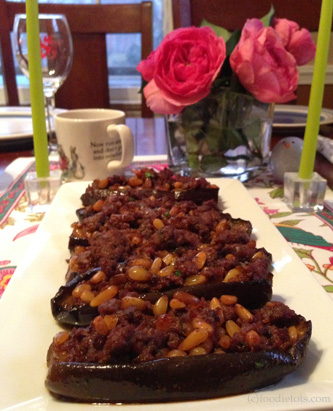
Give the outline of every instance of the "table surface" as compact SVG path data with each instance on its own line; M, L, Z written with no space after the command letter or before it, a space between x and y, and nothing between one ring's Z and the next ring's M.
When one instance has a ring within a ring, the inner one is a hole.
M324 209L317 213L294 213L288 208L283 200L283 187L274 183L272 176L268 170L255 178L245 183L248 192L265 214L263 221L268 224L274 224L276 228L289 243L296 254L295 259L299 258L309 272L309 278L314 288L307 287L311 292L320 293L321 302L327 309L325 313L328 319L332 317L333 307L330 300L333 300L333 192L328 189ZM11 183L0 195L0 297L3 303L9 302L17 285L16 279L26 270L27 264L33 255L39 250L37 229L44 217L44 213L32 213L28 206L24 190L23 181L27 172L33 169L34 161L31 150L15 151L0 154L0 163L3 168L10 163L4 176L0 176L0 183L5 181L7 177L11 177ZM134 136L137 155L166 153L166 145L163 119L129 119L128 123L132 129ZM310 364L319 351L313 343L309 350ZM324 391L323 384L331 384L333 379L328 378L319 386L317 395L323 395ZM322 361L326 370L332 363L332 355L328 358L329 362L323 356L328 351L324 349ZM11 357L5 351L3 362L13 364ZM299 388L302 395L310 395L302 383ZM291 385L292 393L297 400L296 386ZM273 391L265 399L275 398L275 386ZM51 167L60 167L57 162L51 161ZM167 165L158 164L154 168L161 168ZM322 342L322 332L318 341ZM268 250L273 244L267 244ZM319 158L316 163L322 164ZM293 270L289 270L292 278ZM27 363L23 359L20 363ZM332 392L330 385L328 392ZM59 247L65 246L59 243ZM245 201L244 207L248 206ZM276 267L278 276L279 271Z
M165 135L165 127L164 118L158 117L156 118L127 118L126 123L131 129L134 137L135 147L135 155L158 155L167 153L167 147ZM28 147L26 143L22 144L18 143L10 147L10 150L6 150L3 146L0 149L0 177L6 167L16 158L33 156L32 139ZM327 161L327 159L319 153L316 154L315 170L327 180L329 187L333 188L333 165ZM281 132L281 129L277 132L273 130L272 148L279 139L288 134L286 131ZM333 124L330 126L327 125L321 129L321 134L333 138ZM294 129L292 133L297 136Z

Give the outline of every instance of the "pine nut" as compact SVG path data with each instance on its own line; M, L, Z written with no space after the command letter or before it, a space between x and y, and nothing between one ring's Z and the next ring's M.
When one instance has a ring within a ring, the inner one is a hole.
M94 293L93 292L88 290L85 290L81 293L80 298L81 300L86 303L90 303L95 297Z
M210 309L213 310L218 309L216 308L221 308L221 305L219 301L215 296L210 302Z
M194 354L194 356L199 355L204 355L208 354L208 353L205 348L201 346L198 346L196 347L191 350L190 349L189 355L193 356Z
M153 221L153 226L158 230L162 229L164 226L164 224L162 220L157 218L156 217Z
M164 277L169 275L173 273L175 269L176 268L172 265L168 265L170 266L167 266L158 271L157 275L161 277Z
M174 184L174 188L177 189L181 188L183 185L183 183L179 181L176 181Z
M81 298L80 297L83 291L89 291L91 290L91 286L90 284L82 283L77 286L76 286L72 292L73 297L77 298Z
M251 312L246 309L246 308L239 304L237 304L236 303L235 308L236 313L241 320L245 322L252 322L253 320L253 316Z
M141 186L143 184L143 180L135 176L133 177L131 177L128 182L130 186L135 187Z
M198 275L193 275L186 277L185 281L185 285L194 285L206 283L207 279L203 274L196 274Z
M169 304L171 308L175 310L184 308L185 306L186 308L186 304L183 302L175 298L171 299L171 300Z
M187 292L183 291L176 291L174 294L174 298L175 298L185 303L186 305L193 304L197 303L199 300L199 298Z
M225 219L224 219L220 221L215 228L215 230L217 233L221 233L228 228L228 221Z
M254 260L259 259L264 257L262 256L264 256L262 251L260 251L262 250L258 251L252 256L252 260Z
M225 325L226 329L227 332L230 337L234 337L233 336L235 333L240 332L240 327L232 320L228 320Z
M104 302L108 300L113 298L117 293L118 291L118 287L114 285L111 285L106 289L102 291L90 302L90 306L95 307L99 306L100 305Z
M121 307L122 309L126 309L130 307L130 306L134 306L141 310L143 310L146 306L146 305L145 301L136 297L126 296L122 298Z
M236 296L228 295L223 295L220 297L220 301L225 305L233 305L237 303L238 299Z
M153 312L155 316L158 316L166 313L168 308L168 297L164 295L165 296L161 296L156 302L153 307Z
M251 330L247 332L245 336L245 342L251 347L253 347L259 345L261 341L261 339L258 333L255 330Z
M104 272L100 270L101 271L99 271L95 274L93 276L90 281L94 284L96 284L106 279L106 276Z
M290 337L291 342L294 343L298 340L298 335L297 328L295 326L291 326L288 328L288 332Z
M178 349L184 351L188 351L202 343L208 338L208 331L203 329L195 329L185 338L179 346Z
M100 199L98 200L94 203L92 207L94 211L98 212L102 210L103 207L105 202L102 200Z
M174 264L176 260L176 256L174 254L168 253L163 259L163 261L165 265L169 265Z
M231 344L231 340L229 336L227 335L223 335L219 340L219 344L222 348L227 349L229 348Z
M202 269L205 264L207 256L205 252L202 251L198 253L194 258L195 264L196 262L197 267L199 270Z
M108 185L108 178L104 178L106 179L98 180L97 184L98 186L98 188L103 189L107 187Z
M177 206L173 206L170 210L170 215L174 217L175 216L179 213L179 207Z
M152 261L150 259L146 258L138 258L136 259L135 259L130 262L130 266L139 266L143 267L147 269L151 269L150 268L152 264Z
M56 334L53 340L54 344L58 346L64 343L68 340L69 336L69 332L67 331L61 331Z
M188 354L186 352L178 349L172 349L174 350L170 350L166 355L166 357L170 358L174 357L185 356Z
M153 274L157 274L161 268L162 264L162 259L160 257L156 257L153 262L150 268L150 273Z
M97 333L101 335L107 335L109 331L107 325L104 320L103 317L99 316L98 316L94 318L92 322L95 328Z
M224 282L231 282L237 279L241 273L240 269L234 268L228 272L223 281Z
M110 330L111 330L117 325L118 321L118 317L117 317L114 315L105 315L104 318L104 320L109 331Z
M209 333L207 334L212 335L214 331L214 329L212 325L201 319L197 317L192 320L192 324L195 329L204 329Z
M141 282L148 281L151 276L150 272L145 268L140 266L133 266L131 267L130 267L127 273L129 278L133 280L133 281L137 281Z

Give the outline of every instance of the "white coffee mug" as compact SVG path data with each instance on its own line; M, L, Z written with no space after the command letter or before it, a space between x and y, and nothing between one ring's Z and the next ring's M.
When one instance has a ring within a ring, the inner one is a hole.
M125 125L125 113L119 110L105 109L75 109L54 115L60 165L63 172L64 178L69 181L82 180L92 180L96 178L104 178L109 175L116 174L123 174L124 170L132 161L134 154L134 144L132 132L129 127Z

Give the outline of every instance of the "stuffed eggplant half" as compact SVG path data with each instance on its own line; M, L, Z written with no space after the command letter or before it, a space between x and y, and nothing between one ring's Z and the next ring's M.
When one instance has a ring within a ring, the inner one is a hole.
M73 401L123 403L137 402L142 403L202 399L245 393L276 383L299 366L305 354L311 334L311 323L280 302L268 302L261 308L250 311L240 304L236 296L226 295L208 300L196 297L186 292L176 292L172 297L162 296L153 304L134 295L108 300L99 306L99 314L87 328L75 328L70 331L62 331L55 336L48 352L48 373L45 386L56 396Z
M79 222L73 223L73 230L70 242L71 254L67 276L67 284L61 287L51 302L52 312L56 320L66 324L79 325L87 325L97 314L97 308L105 298L122 297L128 293L137 292L142 298L155 302L164 292L171 296L177 289L209 298L223 294L234 294L238 296L240 303L251 308L259 307L271 298L272 290L271 255L263 248L257 248L255 240L252 236L251 222L231 217L228 213L222 213L215 201L211 200L199 205L191 201L176 201L168 196L159 198L154 196L138 199L125 194L117 194L106 199L99 211Z

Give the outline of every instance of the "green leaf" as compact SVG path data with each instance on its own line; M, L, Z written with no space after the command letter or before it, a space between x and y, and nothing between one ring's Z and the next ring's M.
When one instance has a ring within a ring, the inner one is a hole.
M231 36L231 33L226 29L222 27L215 25L209 22L205 19L201 22L200 27L205 26L207 26L213 29L213 30L218 37L222 37L226 43Z
M293 248L296 253L301 259L303 258L307 258L312 259L312 250L308 250L299 248L300 249L296 248Z
M206 155L202 157L201 162L201 169L206 172L214 172L227 165L227 163L225 159L220 155Z
M284 192L283 187L279 187L273 190L269 193L270 197L274 199L275 198L283 198L284 196Z
M200 168L200 162L198 156L194 154L188 154L188 161L189 167L196 170Z
M275 13L275 10L273 5L271 5L270 11L264 16L260 19L264 26L265 27L266 27L270 26Z
M229 39L226 42L226 53L229 57L238 43L241 36L241 30L235 30L231 35Z
M286 226L290 226L293 227L299 224L302 220L297 219L293 220L287 220L279 223L284 225Z
M327 285L325 286L322 287L326 290L324 291L326 291L330 293L333 293L333 285Z
M289 216L293 214L292 212L281 212L279 213L273 214L272 213L271 218L278 218L285 217Z

